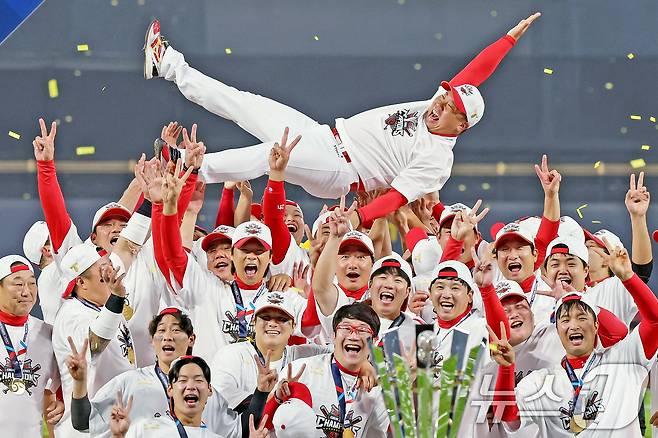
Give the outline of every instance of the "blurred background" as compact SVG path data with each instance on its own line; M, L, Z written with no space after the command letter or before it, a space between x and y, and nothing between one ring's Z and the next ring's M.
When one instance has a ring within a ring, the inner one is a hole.
M153 17L160 18L163 35L184 54L191 65L234 86L279 100L326 124L377 106L430 98L441 80L451 79L475 54L532 12L544 13L482 88L487 103L484 120L458 140L453 175L440 194L444 203L483 201L493 209L481 227L487 239L490 224L542 212L542 194L532 166L545 153L564 177L561 188L562 211L590 229L608 228L622 237L630 248L630 225L623 201L630 172L644 170L649 191L655 189L658 169L654 156L658 144L658 91L654 85L658 69L658 5L655 1L567 0L533 1L497 0L273 0L47 0L0 48L0 80L3 104L0 114L0 221L5 236L0 241L0 254L21 253L22 237L33 221L41 219L31 141L38 132L38 116L59 122L56 150L59 178L71 215L83 236L98 206L118 198L131 179L132 165L142 152L152 151L152 144L165 123L174 119L189 127L195 121L199 126L199 136L211 151L254 144L258 141L235 125L217 117L185 99L173 84L160 79L145 81L142 76L144 32ZM302 203L307 223L311 224L324 203L289 185L288 197ZM212 228L221 185L209 186L200 225ZM79 146L94 146L94 154L77 155ZM260 197L265 182L255 181L255 198ZM53 78L57 83L56 98L48 85ZM649 227L657 226L653 207ZM85 43L89 50L77 51Z

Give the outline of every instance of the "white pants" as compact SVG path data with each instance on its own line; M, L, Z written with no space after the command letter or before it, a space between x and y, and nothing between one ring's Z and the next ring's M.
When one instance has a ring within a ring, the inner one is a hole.
M285 126L290 128L289 140L301 133L302 139L292 152L285 174L285 181L302 186L309 194L322 198L337 198L347 193L352 183L358 182L359 178L351 164L347 163L337 148L336 141L329 127L318 123L309 117L292 108L262 96L238 90L208 76L189 66L180 52L168 47L162 60L161 75L167 80L175 82L181 92L187 99L200 105L214 114L233 121L264 143L253 146L206 154L200 172L207 183L248 180L267 174L269 170L268 157L273 144L281 139Z

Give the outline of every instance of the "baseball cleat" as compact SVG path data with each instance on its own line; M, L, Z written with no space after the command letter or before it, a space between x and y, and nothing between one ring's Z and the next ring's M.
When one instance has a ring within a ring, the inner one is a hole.
M160 32L160 25L159 20L154 19L148 28L145 37L144 52L145 56L144 67L144 75L145 79L148 79L159 76L160 64L165 51L168 46L168 42L163 38Z

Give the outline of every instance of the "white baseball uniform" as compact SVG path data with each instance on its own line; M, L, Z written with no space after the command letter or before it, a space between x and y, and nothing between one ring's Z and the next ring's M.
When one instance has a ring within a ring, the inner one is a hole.
M126 435L126 438L151 438L176 437L180 436L175 422L170 417L161 417L157 418L142 419L131 425ZM184 428L188 438L226 438L226 435L220 435L210 430L205 426L197 427L185 426Z

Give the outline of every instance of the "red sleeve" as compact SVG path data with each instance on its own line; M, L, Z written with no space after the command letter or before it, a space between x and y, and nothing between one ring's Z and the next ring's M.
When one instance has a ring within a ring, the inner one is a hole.
M164 255L162 244L162 228L163 204L152 203L152 220L151 224L155 259L156 264L170 286L171 286L170 281L169 271Z
M497 419L500 416L501 420L505 422L519 421L519 414L514 390L515 388L515 367L513 363L511 366L499 366L494 395L493 405L494 407L494 415ZM500 410L503 410L502 415L500 414Z
M192 173L186 181L179 198L177 208L177 213L179 228L182 221L183 217L188 206L191 200L192 195L195 189L196 183L198 179L198 174Z
M234 190L230 189L224 188L221 195L220 202L215 223L215 228L221 225L224 225L234 227Z
M470 84L476 86L480 86L496 69L499 64L509 51L515 45L516 41L513 37L506 35L481 51L469 64L454 77L450 81L451 86L466 84Z
M542 216L539 229L535 238L535 247L537 251L537 260L534 267L535 271L542 266L546 255L547 248L551 241L557 237L560 220L552 221L543 216Z
M405 237L406 246L411 253L414 249L419 242L423 240L428 239L428 235L424 229L420 227L415 227L408 231Z
M401 193L394 189L390 189L387 193L376 198L369 204L357 210L362 225L371 222L378 218L383 217L405 205L408 203L407 199Z
M65 201L57 178L54 160L37 162L38 189L40 200L49 232L51 241L51 245L54 251L58 252L71 226L72 222L69 214L67 211Z
M143 193L141 193L138 199L132 212L133 213L134 213L140 208L143 203L145 198Z
M178 284L182 285L185 272L187 267L188 257L183 247L177 215L162 215L161 235L163 246L163 254L168 268L173 273L174 277Z
M285 206L286 202L284 182L269 180L264 192L262 204L263 212L263 222L270 228L272 236L272 264L276 265L282 262L286 254L291 243L292 237L284 221L285 215Z
M601 341L602 346L606 348L610 347L626 337L628 330L627 325L609 311L603 308L599 308L598 321L599 322L598 335Z
M432 215L437 222L437 223L440 222L440 218L442 213L445 209L445 205L440 202L433 207L432 211Z
M649 359L655 355L658 348L658 336L655 335L658 331L658 300L650 289L641 279L636 273L631 278L623 282L624 286L632 296L637 306L641 321L638 328L640 337L642 342L646 358Z
M483 302L485 315L487 323L492 329L498 338L501 338L500 322L503 321L505 328L508 339L510 332L509 319L497 295L493 284L479 289Z
M269 416L265 424L266 429L270 430L274 430L273 419L274 415L276 411L280 405L273 396L265 403L261 417L262 419L265 415Z
M307 302L306 307L302 316L301 328L305 328L318 326L321 324L317 312L317 308L314 296L313 290L311 289L307 298Z
M445 261L452 260L458 261L462 253L462 250L464 245L464 241L460 241L455 239L451 236L449 236L448 241L445 248L444 248L440 262L441 263Z

